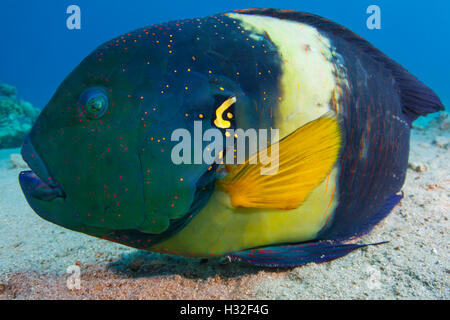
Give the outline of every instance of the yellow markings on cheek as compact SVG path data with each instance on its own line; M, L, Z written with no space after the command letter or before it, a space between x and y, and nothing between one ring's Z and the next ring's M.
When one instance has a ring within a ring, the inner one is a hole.
M231 123L232 122L223 119L223 113L236 102L236 97L232 97L223 102L220 107L216 109L216 119L214 120L214 124L219 128L225 129L230 127ZM228 113L228 117L231 118L229 115L232 113Z

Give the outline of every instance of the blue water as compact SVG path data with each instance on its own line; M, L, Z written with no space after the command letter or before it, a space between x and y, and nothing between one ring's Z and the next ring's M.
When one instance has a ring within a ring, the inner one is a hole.
M266 0L190 1L94 0L59 0L33 1L1 0L0 5L0 82L11 84L18 88L19 96L41 108L48 102L58 85L79 62L100 44L116 36L136 28L169 20L203 16L242 8L261 7L275 7L310 12L326 17L346 26L368 40L402 65L437 92L448 108L450 97L448 88L450 40L450 2L442 0L412 1L389 1L369 0L335 1ZM366 8L373 3L381 7L381 30L369 30L366 25ZM81 8L81 30L68 30L66 26L66 8L73 3Z

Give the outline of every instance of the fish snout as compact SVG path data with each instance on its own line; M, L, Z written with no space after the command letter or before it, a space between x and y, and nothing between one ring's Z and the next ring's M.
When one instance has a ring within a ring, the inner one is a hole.
M30 136L27 136L21 151L22 156L25 162L27 163L31 170L22 171L19 176L19 182L24 192L40 200L49 201L57 197L65 197L64 191L54 178L52 178L47 169L42 159L36 151L30 140Z

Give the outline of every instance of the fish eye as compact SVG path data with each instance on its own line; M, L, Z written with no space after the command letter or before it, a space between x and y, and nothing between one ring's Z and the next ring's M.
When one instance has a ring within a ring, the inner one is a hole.
M93 119L97 119L104 115L107 111L109 102L108 103L108 98L102 88L90 88L81 94L80 101L81 105L85 112L87 117Z

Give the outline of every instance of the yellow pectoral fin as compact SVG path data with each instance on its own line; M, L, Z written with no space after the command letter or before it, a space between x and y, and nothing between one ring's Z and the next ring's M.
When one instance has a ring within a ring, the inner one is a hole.
M280 141L263 151L265 155L270 155L272 161L271 166L278 161L278 171L272 170L273 174L261 174L261 169L265 170L265 165L259 161L252 165L252 157L243 164L238 165L223 179L217 182L218 187L227 192L234 207L280 209L293 209L298 207L306 198L312 190L324 180L331 170L338 158L341 145L341 134L338 123L334 116L327 115L308 123ZM262 151L252 156L260 158Z

